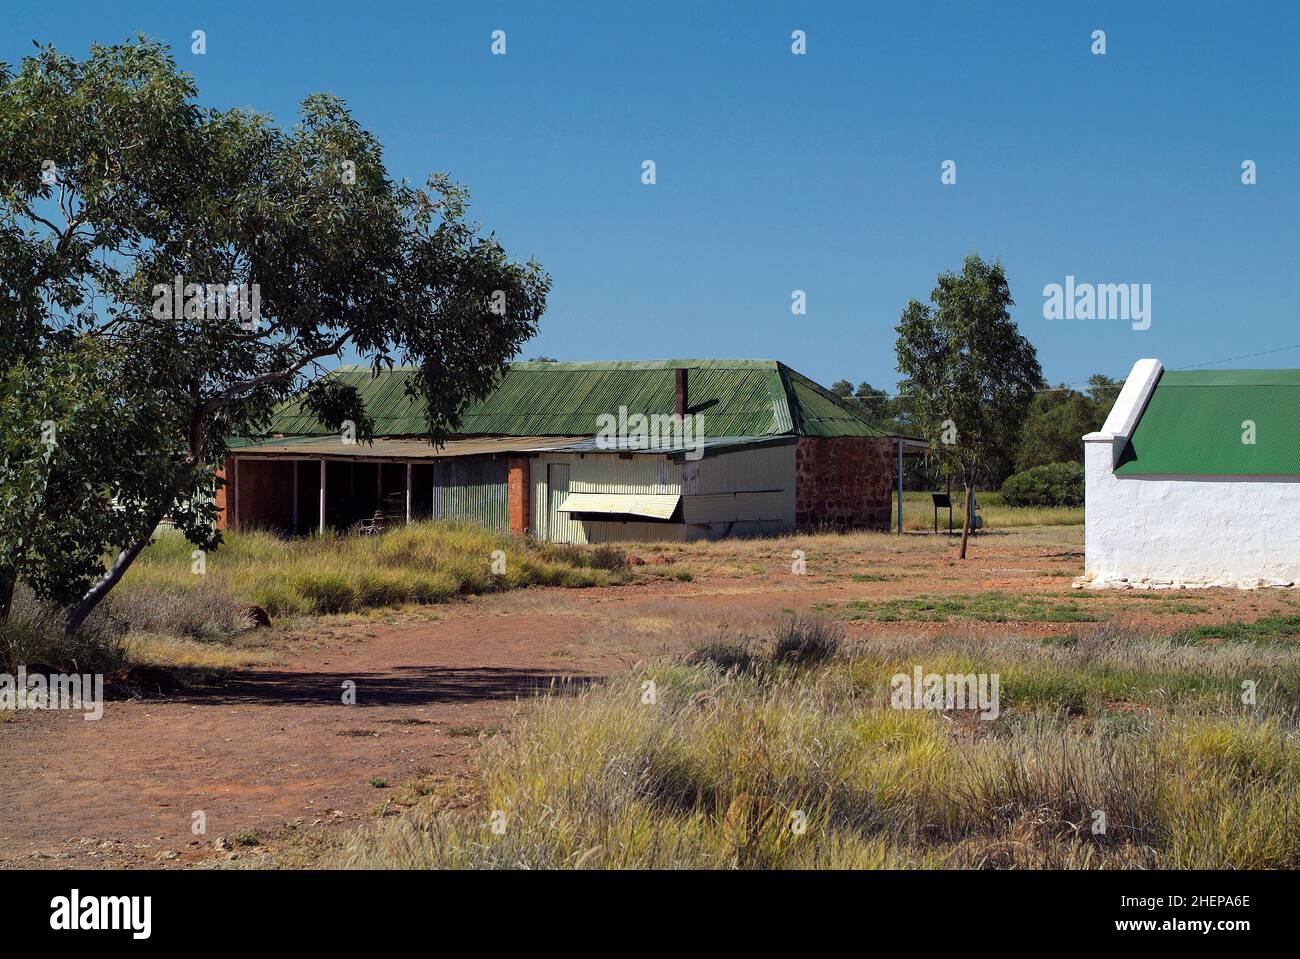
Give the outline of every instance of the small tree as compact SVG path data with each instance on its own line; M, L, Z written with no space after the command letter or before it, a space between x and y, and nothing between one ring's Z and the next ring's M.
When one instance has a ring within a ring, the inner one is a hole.
M994 452L1012 449L1034 396L1044 383L1034 347L1020 334L1007 309L1014 304L1001 262L988 265L973 253L965 258L961 273L943 272L930 296L932 306L912 299L902 313L896 344L901 390L908 398L913 427L930 440L940 464L960 479L967 496L959 557L966 558L976 480L981 466Z
M0 615L17 579L66 607L69 632L112 590L167 516L199 547L215 546L214 467L224 462L230 438L258 434L278 403L308 385L308 407L333 428L351 419L364 439L368 426L357 391L314 378L322 361L352 348L377 369L397 363L417 364L433 440L448 436L466 404L488 393L543 314L550 280L536 263L512 263L497 240L466 221L466 193L440 173L420 188L389 178L380 146L336 97L316 95L305 100L298 125L285 131L258 114L200 107L194 84L160 44L145 39L116 46L94 46L84 61L42 47L15 72L0 63L0 351L13 369L1 379ZM41 430L54 420L53 444Z

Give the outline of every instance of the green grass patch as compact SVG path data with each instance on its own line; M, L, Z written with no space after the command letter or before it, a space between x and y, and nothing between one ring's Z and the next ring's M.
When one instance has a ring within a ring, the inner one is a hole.
M1005 505L1000 491L976 491L976 499L980 516L987 530L1000 530L1025 527L1082 525L1084 510L1080 507L1021 507ZM909 531L934 530L934 510L930 492L904 491L904 528ZM960 535L965 498L963 491L954 491L952 498L953 508L954 535ZM946 534L948 511L942 508L939 512L939 531Z
M975 594L931 595L881 600L857 600L844 604L842 616L851 620L942 622L965 620L987 622L1093 622L1102 619L1096 613L1073 599L1065 600L1036 596L1021 596L995 592Z
M1300 614L1286 616L1264 617L1248 623L1239 621L1228 623L1198 625L1181 631L1175 635L1175 641L1190 644L1221 642L1261 645L1290 644L1300 640Z

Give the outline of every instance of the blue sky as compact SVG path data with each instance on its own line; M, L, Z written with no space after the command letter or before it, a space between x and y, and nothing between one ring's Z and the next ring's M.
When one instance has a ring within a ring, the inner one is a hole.
M36 39L83 56L91 41L116 42L142 31L169 42L211 106L250 106L291 124L301 98L314 91L338 93L385 146L391 173L417 179L445 169L472 191L472 213L520 259L535 256L555 278L549 311L524 354L565 358L774 357L826 384L842 377L895 388L894 326L909 297L927 298L937 274L973 250L1005 263L1017 303L1014 314L1053 382L1082 382L1093 371L1122 376L1137 357L1154 356L1175 368L1300 344L1300 4L1122 3L699 3L313 2L97 3L5 4L0 59L15 63ZM1069 275L1084 283L1151 283L1151 328L1136 332L1127 321L1044 320L1042 288ZM1218 366L1300 366L1299 348ZM807 291L807 315L790 314L794 289ZM807 55L790 53L793 29L807 32ZM506 31L507 55L491 55L491 33ZM189 52L194 29L206 30L207 54ZM1242 161L1257 163L1257 185L1241 184ZM1106 31L1107 55L1089 52L1095 29ZM957 163L956 185L939 182L944 160ZM656 162L657 184L641 184L641 163Z

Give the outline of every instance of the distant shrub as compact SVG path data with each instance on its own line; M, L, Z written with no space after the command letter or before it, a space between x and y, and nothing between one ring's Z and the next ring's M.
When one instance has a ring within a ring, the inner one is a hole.
M1071 462L1046 464L1012 475L1003 484L1001 490L1004 503L1013 506L1048 507L1075 507L1083 505L1084 493L1084 470L1081 464Z

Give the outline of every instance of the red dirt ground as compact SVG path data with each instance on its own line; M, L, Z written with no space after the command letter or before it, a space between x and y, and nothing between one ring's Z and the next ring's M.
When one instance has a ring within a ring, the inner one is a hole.
M389 791L369 784L376 776L395 786L428 772L457 778L469 772L479 740L471 731L508 728L523 699L567 677L575 689L634 661L680 648L710 629L783 610L852 599L995 590L1073 595L1059 564L1078 564L1068 545L1000 545L988 539L971 562L957 566L941 544L925 554L910 552L882 558L839 557L832 576L714 575L689 583L663 581L588 590L527 590L441 607L439 622L419 614L341 627L313 652L286 651L276 666L243 670L222 682L158 699L109 702L100 722L85 722L78 713L21 711L0 725L0 779L6 786L0 813L0 868L66 866L177 866L231 857L213 841L252 830L283 834L288 822L301 834L323 829L328 836L370 819ZM1207 611L1173 618L1121 594L1090 601L1115 605L1117 621L1160 629L1294 611L1300 598L1287 593L1179 593ZM961 624L961 629L1057 633L1092 626L1072 623ZM897 629L940 631L941 624L852 623L848 628L860 637ZM886 566L902 575L887 581L851 581ZM357 705L342 704L343 682L357 683ZM206 813L206 836L191 834L192 813ZM788 542L773 547L772 556L788 554Z

